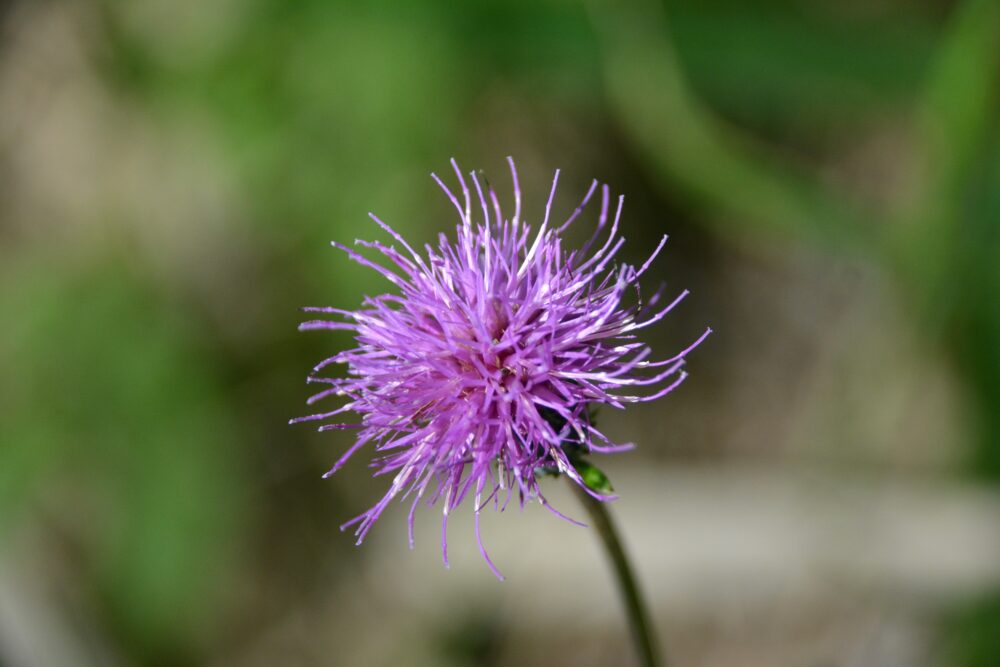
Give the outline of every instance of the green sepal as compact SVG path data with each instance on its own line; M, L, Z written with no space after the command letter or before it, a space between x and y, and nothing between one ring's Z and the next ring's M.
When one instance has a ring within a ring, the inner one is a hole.
M602 470L586 461L578 460L575 463L577 470L580 474L583 481L586 486L597 493L606 494L614 493L614 489L608 477Z

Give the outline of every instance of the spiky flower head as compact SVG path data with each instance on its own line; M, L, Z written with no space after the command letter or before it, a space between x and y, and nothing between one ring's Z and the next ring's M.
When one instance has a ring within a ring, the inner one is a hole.
M594 407L656 400L685 381L684 358L710 333L709 329L685 350L667 359L651 360L651 350L634 333L663 319L687 294L686 289L665 306L657 307L662 290L643 301L638 281L665 244L666 236L639 268L614 260L624 241L618 232L623 200L619 196L607 234L610 206L609 186L602 185L599 216L593 237L580 250L564 250L560 235L578 218L598 188L596 179L570 217L557 227L549 220L560 171L556 170L543 219L535 232L521 217L521 193L513 160L508 158L513 184L514 216L505 218L495 191L474 172L468 174L475 193L453 159L452 164L461 189L461 201L437 175L431 174L457 210L460 220L453 240L440 233L437 248L425 244L423 255L372 213L370 217L401 247L356 239L355 244L372 252L379 262L337 242L331 243L353 260L380 273L395 288L389 293L367 298L357 310L322 307L304 309L330 317L303 322L299 330L350 330L358 346L321 361L307 381L326 386L309 403L333 396L347 398L340 408L291 421L328 421L345 412L360 414L360 423L324 423L318 430L356 428L357 440L324 476L332 475L366 444L375 448L374 475L393 475L389 490L374 506L341 527L355 526L358 544L395 497L410 502L409 537L412 548L414 512L421 501L443 505L442 552L447 566L447 522L450 513L472 495L477 543L488 566L501 577L484 549L479 528L479 512L490 504L502 511L514 495L522 506L533 498L564 520L542 495L536 476L541 469L563 474L601 501L614 498L583 480L579 454L620 452L633 445L612 443L590 419ZM326 377L323 370L336 363L347 365L346 377Z

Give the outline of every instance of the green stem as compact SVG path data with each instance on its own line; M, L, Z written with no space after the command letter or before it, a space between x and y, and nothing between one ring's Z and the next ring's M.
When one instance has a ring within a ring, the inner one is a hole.
M626 555L614 524L605 503L594 498L577 484L567 479L591 518L592 526L600 536L612 565L627 614L629 628L642 665L646 667L665 667L667 662L660 660L649 615L632 568Z

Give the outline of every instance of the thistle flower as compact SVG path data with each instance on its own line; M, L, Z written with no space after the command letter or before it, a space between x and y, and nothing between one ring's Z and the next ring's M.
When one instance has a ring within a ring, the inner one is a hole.
M632 443L616 444L596 428L590 416L592 408L655 400L671 392L685 380L684 357L708 336L710 329L678 355L653 361L650 348L636 339L635 332L662 320L687 294L686 289L664 307L657 307L663 288L644 302L637 283L666 243L666 235L640 268L614 261L625 239L618 235L623 198L619 196L609 230L601 242L610 212L609 187L603 184L597 230L583 249L566 251L560 235L578 218L598 188L596 179L570 217L557 227L549 222L560 171L556 170L543 219L536 232L521 218L521 194L514 162L508 157L514 193L514 216L505 218L495 191L474 172L469 174L476 201L460 168L451 160L463 195L461 201L436 174L431 175L457 210L460 220L453 240L440 233L437 248L425 245L423 255L374 214L369 215L401 248L363 239L354 243L381 256L381 263L337 242L331 243L355 261L378 272L394 286L394 292L366 298L357 310L320 307L303 310L335 317L304 322L299 330L349 330L358 345L321 361L307 381L325 386L308 403L335 396L347 398L340 408L291 421L327 421L347 411L360 415L360 423L324 423L318 430L356 428L358 438L323 477L336 473L362 446L373 445L375 475L394 475L388 492L372 507L340 528L354 527L358 545L395 497L409 500L409 540L412 549L414 513L421 501L443 504L442 553L447 567L447 524L450 513L472 495L477 545L490 570L503 579L484 548L479 523L480 512L489 504L501 511L515 495L522 507L534 498L559 517L577 523L555 510L542 494L535 474L544 469L563 474L600 501L615 498L585 483L576 453L610 453L631 449ZM327 377L320 372L335 364L347 364L347 377Z

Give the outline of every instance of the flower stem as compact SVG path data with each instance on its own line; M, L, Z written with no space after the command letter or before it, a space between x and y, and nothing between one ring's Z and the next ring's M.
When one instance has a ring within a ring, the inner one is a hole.
M660 659L648 612L631 565L626 555L611 516L605 504L590 495L576 483L568 481L591 518L592 526L600 536L614 571L627 615L629 627L642 667L666 667L666 663Z

